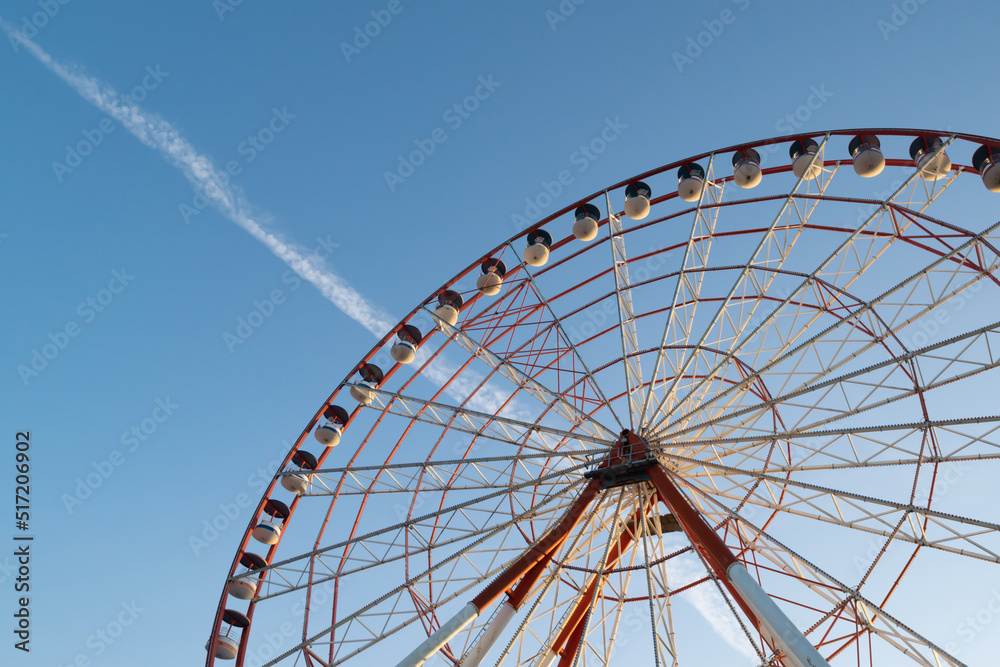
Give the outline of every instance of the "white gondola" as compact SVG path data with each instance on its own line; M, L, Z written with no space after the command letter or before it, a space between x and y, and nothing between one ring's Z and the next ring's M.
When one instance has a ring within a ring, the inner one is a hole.
M910 155L914 162L922 179L931 181L943 178L950 172L952 164L950 158L943 149L943 142L939 137L928 136L924 137L917 137L910 145Z
M437 325L444 333L450 333L451 328L457 324L460 310L464 302L463 297L458 293L452 290L447 290L438 296L438 305L434 312L434 318Z
M223 623L226 627L217 634L214 657L219 659L228 660L234 659L239 652L241 634L233 634L235 628L239 628L242 634L249 625L249 620L244 614L227 608L223 613ZM206 652L211 648L211 639L206 644Z
M627 185L625 192L625 198L624 211L627 216L632 219L639 220L644 218L648 215L650 208L651 189L647 184L638 181Z
M985 144L978 149L974 153L972 162L974 167L980 174L984 184L987 189L992 192L1000 192L1000 168L996 165L1000 164L1000 146L992 146Z
M543 230L538 229L528 233L527 238L527 247L524 253L525 262L529 265L535 267L543 266L548 260L550 248L553 242L550 234Z
M296 495L300 495L306 492L312 480L312 475L308 471L315 470L318 464L317 458L308 452L299 450L294 453L292 459L293 464L297 465L302 472L290 475L284 475L280 477L280 482L282 487Z
M274 545L280 540L281 532L281 525L275 522L267 520L263 520L252 530L252 536L258 541L264 544L270 545Z
M365 406L370 405L374 398L375 394L375 390L382 381L384 376L381 370L373 364L368 363L364 363L358 371L361 376L361 380L351 387L349 392L352 398Z
M249 578L244 578L230 582L228 589L229 594L236 599L245 600L253 599L256 593L257 587L257 581Z
M733 181L738 187L746 189L752 188L758 185L762 179L762 171L760 165L760 156L758 152L750 147L736 152L733 157L732 161L734 169Z
M215 653L216 658L224 660L230 660L235 659L239 649L239 644L237 640L226 635L220 634L217 639ZM206 652L209 648L210 642L206 644Z
M597 235L599 227L599 221L601 217L600 210L595 206L591 204L585 204L575 209L575 219L572 230L575 238L581 241L589 241L594 239Z
M678 196L683 200L687 202L694 202L699 200L704 187L705 177L704 169L699 165L695 163L683 165L678 169Z
M812 139L794 140L789 149L789 154L792 160L792 171L797 178L803 178L807 180L813 180L821 174L823 169L823 156L816 141Z
M281 484L283 488L297 495L305 493L311 480L311 475L300 473L298 474L281 476Z
M245 600L252 600L256 594L258 586L258 579L254 577L243 577L230 582L228 589L229 594L236 599ZM237 571L236 574L241 574L265 567L267 563L259 556L252 553L244 552L240 558L240 565L247 569Z
M390 351L390 356L397 362L403 364L410 364L416 357L416 353L417 347L422 338L420 331L415 326L409 325L404 325L397 333L397 341L392 347Z
M482 273L477 280L477 287L482 294L486 296L493 296L499 293L501 289L504 276L506 272L505 264L500 260L492 258L483 262L481 269Z
M290 514L289 507L280 501L270 498L264 503L263 514L271 518L264 518L256 525L251 534L258 541L264 544L271 545L277 544L282 534L283 524Z
M867 178L876 176L882 172L885 166L885 159L880 147L880 141L876 135L857 135L851 141L848 148L853 161L853 168L858 175Z
M327 447L333 447L338 444L342 436L342 430L338 425L328 423L320 426L315 430L314 435L315 439L323 445Z
M371 382L362 380L350 388L350 396L359 403L366 406L371 404L375 394L373 390L375 389L375 384Z

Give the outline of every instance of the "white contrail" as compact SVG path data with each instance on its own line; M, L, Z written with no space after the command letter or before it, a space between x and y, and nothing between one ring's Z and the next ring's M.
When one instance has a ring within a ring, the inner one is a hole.
M264 228L255 218L252 207L240 191L220 180L212 162L207 156L199 154L174 126L157 115L143 110L133 103L129 104L109 85L57 61L34 42L0 18L0 27L29 53L92 104L118 121L145 145L161 153L170 163L179 168L192 185L227 218L257 239L302 278L312 284L335 306L379 339L396 324L397 319L369 302L343 279L329 270L324 261L297 244L284 240L277 234ZM459 378L454 378L456 370L441 357L425 368L425 377L440 386L450 381L448 393L463 401L483 377L469 370ZM510 394L497 387L485 384L469 401L470 406L486 412L494 412ZM503 414L511 413L514 406L508 406Z
M220 181L210 159L198 153L176 128L165 120L134 105L125 104L112 87L60 63L36 44L0 18L0 26L28 52L92 104L115 119L144 144L160 152L170 163L179 168L195 189L216 206L225 217L242 228L263 244L302 278L311 283L338 308L377 337L383 336L397 322L388 313L368 302L344 280L321 265L322 261L297 244L285 241L273 232L267 230L256 220L251 207L241 192Z
M747 659L749 664L757 664L759 659L739 625L733 617L727 604L718 590L705 583L690 589L685 593L684 597L712 627L713 631L729 645ZM704 576L705 568L695 557L685 555L675 559L667 565L672 588L678 588L688 584Z

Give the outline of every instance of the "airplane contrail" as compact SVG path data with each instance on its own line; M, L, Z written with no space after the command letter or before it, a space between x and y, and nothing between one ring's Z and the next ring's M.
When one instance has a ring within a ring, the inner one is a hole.
M76 91L83 98L116 120L145 145L159 152L189 180L198 192L214 205L220 213L259 241L303 279L314 285L320 293L345 314L360 324L374 336L380 338L395 325L397 319L368 301L345 280L328 269L325 262L300 245L283 239L279 234L264 228L253 212L253 208L239 190L223 182L218 176L211 159L199 153L172 124L154 113L147 112L135 104L126 104L114 88L74 68L62 64L11 25L0 19L0 27L37 60ZM453 378L457 370L440 357L424 369L426 377L441 386L450 380L449 393L464 400L482 378L468 371L459 378ZM506 400L503 390L486 384L470 399L470 404L479 409L492 412Z
M368 302L344 280L320 265L321 260L299 245L282 239L278 234L267 230L257 221L248 202L239 191L220 182L210 158L198 153L174 126L157 115L143 110L134 104L125 104L113 88L81 72L61 64L34 42L0 19L0 26L28 52L53 73L69 85L86 100L119 122L134 136L147 146L161 153L170 163L179 168L195 189L216 206L223 215L258 240L302 278L312 284L329 300L343 312L363 326L376 337L382 337L397 321L384 311Z

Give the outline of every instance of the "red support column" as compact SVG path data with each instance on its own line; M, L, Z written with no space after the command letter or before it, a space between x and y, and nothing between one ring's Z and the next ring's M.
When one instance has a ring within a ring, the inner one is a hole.
M471 602L481 613L525 576L532 573L534 581L525 580L529 589L545 570L543 565L532 571L535 566L542 562L562 546L572 531L582 519L586 509L600 490L601 480L592 478L579 497L568 510L562 521L537 544L532 547L476 596ZM522 596L527 597L526 589Z
M758 619L747 603L729 581L727 571L731 565L739 561L722 539L704 520L701 515L685 498L660 464L647 468L647 474L657 490L660 497L676 518L693 545L714 570L717 578L725 586L755 627L759 626Z
M553 643L548 649L561 655L560 667L569 665L576 653L583 636L584 628L583 622L590 607L590 603L598 586L603 586L605 577L596 573L591 576L588 583ZM609 552L608 557L603 569L615 568L634 540L634 531L624 532L619 536L617 544L613 546ZM652 507L645 506L636 510L633 517L636 527Z

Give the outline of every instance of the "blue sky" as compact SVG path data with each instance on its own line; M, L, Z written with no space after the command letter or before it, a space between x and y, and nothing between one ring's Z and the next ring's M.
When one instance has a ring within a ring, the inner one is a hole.
M375 341L371 331L395 321L462 267L524 226L603 186L692 153L798 130L849 127L924 127L998 136L992 51L1000 7L985 0L960 4L937 0L770 3L752 0L697 3L524 2L432 4L401 0L398 13L367 44L355 36L390 3L149 3L12 0L4 4L2 21L26 34L64 69L62 78L16 39L0 45L0 181L6 184L0 230L2 302L0 405L11 462L15 431L30 430L32 446L33 650L28 659L3 642L4 664L69 665L80 656L96 665L199 663L219 592L250 510L199 549L188 539L246 495L256 504L263 484L316 407ZM162 140L153 126L146 146L114 115L83 98L71 81L101 81L180 133ZM182 164L188 148L228 171L235 199L229 211L196 198L199 159ZM296 275L282 259L281 239L325 254L328 267L344 281L319 287ZM124 612L130 627L111 643L94 638ZM47 344L60 348L36 373L24 372ZM0 573L4 614L13 605L10 574ZM79 481L96 472L101 484L78 494ZM248 232L260 227L278 235L263 243ZM607 147L598 154L583 149L599 136ZM1 487L13 496L13 475L6 472ZM179 152L165 157L165 140Z

